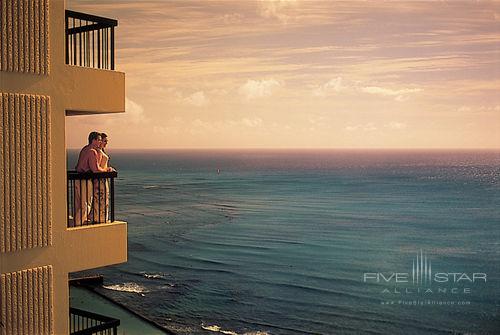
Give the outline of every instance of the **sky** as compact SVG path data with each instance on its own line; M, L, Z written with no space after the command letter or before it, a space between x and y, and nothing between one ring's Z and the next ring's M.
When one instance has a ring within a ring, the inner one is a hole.
M68 9L118 19L115 42L117 70L126 72L126 113L117 115L72 116L66 118L67 147L74 148L84 146L87 135L91 130L105 131L110 137L110 148L152 149L157 148L500 148L500 2L478 1L244 1L170 1L66 0Z

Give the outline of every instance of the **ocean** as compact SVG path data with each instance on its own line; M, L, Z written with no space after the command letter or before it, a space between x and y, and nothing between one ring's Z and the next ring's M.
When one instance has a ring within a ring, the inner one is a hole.
M121 151L110 148L111 163L118 171L115 194L115 219L128 221L128 263L90 271L105 275L105 283L98 291L179 334L500 334L500 151L390 150L165 150ZM77 151L69 151L68 166L74 166Z

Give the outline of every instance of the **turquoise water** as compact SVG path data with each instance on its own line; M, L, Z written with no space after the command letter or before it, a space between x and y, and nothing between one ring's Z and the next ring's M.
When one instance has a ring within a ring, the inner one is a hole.
M500 152L432 151L154 151L131 152L110 150L112 164L120 171L116 184L116 217L128 222L129 242L129 263L96 271L106 276L105 288L100 291L179 333L186 334L393 334L435 334L444 333L497 334L500 328ZM412 283L412 266L420 252L428 258L434 272L448 274L448 281L419 285ZM392 272L409 273L409 282L364 280L364 273L382 273L388 278ZM484 274L487 280L453 282L453 273ZM70 152L69 161L74 162L75 152ZM418 288L431 291L415 293Z

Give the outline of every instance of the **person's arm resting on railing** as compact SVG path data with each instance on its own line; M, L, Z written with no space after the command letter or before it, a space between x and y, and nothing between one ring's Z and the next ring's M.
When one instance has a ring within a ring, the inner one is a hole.
M93 173L104 172L110 172L114 170L114 169L110 167L106 168L103 168L98 165L99 156L96 150L92 148L91 153L91 154L89 158L89 162L90 168Z

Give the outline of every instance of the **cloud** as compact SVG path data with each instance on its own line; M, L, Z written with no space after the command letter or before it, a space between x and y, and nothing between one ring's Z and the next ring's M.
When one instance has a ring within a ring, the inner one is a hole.
M267 18L274 18L284 23L286 23L293 17L286 11L297 4L296 0L261 0L258 7L259 13L262 17Z
M366 132L378 130L374 123L370 122L365 124L360 124L352 126L347 126L346 125L345 130L352 132L353 131L361 131Z
M246 127L251 127L251 128L259 126L262 124L262 119L260 118L251 118L253 119L247 118L243 118L241 121L243 125L248 126Z
M212 95L221 96L226 96L228 93L228 91L224 89L218 89L216 88L211 90L208 92Z
M231 14L226 14L222 16L222 20L227 24L237 24L242 22L244 17L245 16L239 13L229 13Z
M170 136L173 134L179 134L185 126L186 122L180 117L177 116L168 120L166 125L154 125L153 128L153 132L162 136Z
M411 94L416 93L423 90L419 88L405 88L397 90L392 89L383 87L373 86L360 87L358 82L348 81L347 85L343 77L338 76L319 86L313 89L312 94L315 96L324 97L336 93L344 91L352 91L350 92L360 91L366 93L377 95L392 97L397 101L404 101L408 99Z
M140 124L146 122L147 120L146 116L145 116L143 107L138 104L130 99L126 98L125 101L125 111L126 111L125 115L114 115L120 120L126 120L134 124Z
M367 123L354 125L349 125L344 128L344 130L351 132L359 131L360 132L370 132L378 130L378 128L375 123L371 122ZM400 122L394 121L392 121L382 126L385 128L393 130L403 130L407 128L407 124Z
M387 88L380 87L374 86L367 86L369 87L364 87L360 88L361 91L367 93L377 95L395 97L395 100L400 101L404 101L408 99L408 95L422 91L422 89L418 88L410 88L412 89L407 88L395 90Z
M337 77L330 80L329 81L313 90L313 95L315 96L319 96L323 97L326 96L332 92L339 92L344 89L346 88L346 87L342 85L342 77Z
M457 109L457 112L462 113L489 113L498 114L500 111L500 105L486 106L481 105L479 106L462 106Z
M311 125L316 126L321 126L321 127L329 125L328 118L324 116L312 116L308 118L308 121Z
M191 121L185 125L189 128L189 132L192 134L201 135L209 133L219 135L223 133L237 129L237 131L258 131L264 124L263 120L258 117L254 117L250 118L235 119L217 120L203 120L198 118Z
M201 107L206 105L210 102L208 98L205 95L203 91L199 91L192 94L185 98L184 97L184 102L186 102L186 103L197 107Z
M402 130L407 128L407 124L401 122L391 121L383 127L395 130Z
M470 112L472 109L468 106L462 106L460 107L459 107L457 111L460 112Z
M239 89L239 93L249 100L252 99L266 97L271 95L275 89L281 86L279 82L274 79L269 79L267 80L249 80L243 85Z

